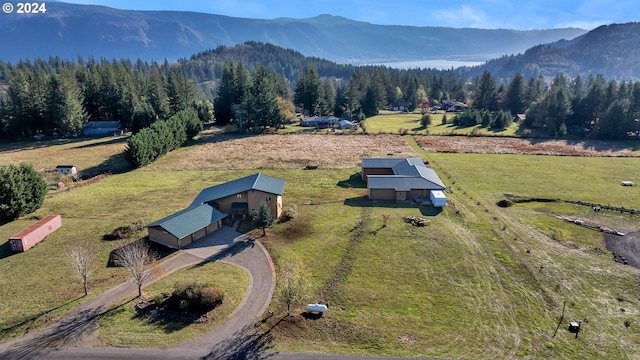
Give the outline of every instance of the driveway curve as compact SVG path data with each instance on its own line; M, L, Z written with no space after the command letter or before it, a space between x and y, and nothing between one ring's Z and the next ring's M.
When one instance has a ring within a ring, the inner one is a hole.
M241 303L223 323L197 338L185 342L174 348L150 349L87 347L100 319L109 309L128 297L135 295L137 289L132 283L126 282L75 308L57 322L43 329L11 342L0 345L0 359L88 359L120 359L129 358L142 359L146 358L185 359L203 358L218 351L217 348L225 348L224 352L232 350L226 348L228 343L238 343L236 337L247 335L247 329L253 330L255 323L265 310L270 302L275 286L274 266L268 253L262 244L250 238L245 237L209 257L203 258L199 255L207 254L201 252L196 255L188 251L183 251L158 265L163 269L165 276L181 268L196 265L204 261L220 261L240 267L246 271L249 277L249 287Z

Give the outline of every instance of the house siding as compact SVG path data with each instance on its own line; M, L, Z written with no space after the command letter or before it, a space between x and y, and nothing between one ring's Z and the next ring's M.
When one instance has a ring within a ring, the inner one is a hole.
M157 226L148 228L149 234L149 239L155 242L160 243L168 247L173 248L179 249L180 245L178 239L174 236L164 230L162 227Z
M262 201L264 201L268 204L271 212L274 216L279 217L282 212L282 196L263 192L255 190L251 190L247 192L244 192L213 201L212 203L216 203L218 206L218 210L225 213L231 213L231 204L240 202L248 204L249 214L247 215L251 216L256 212ZM271 201L265 201L270 196Z
M396 194L395 190L391 189L369 189L369 193L368 195L371 201L372 200L395 200L396 198Z

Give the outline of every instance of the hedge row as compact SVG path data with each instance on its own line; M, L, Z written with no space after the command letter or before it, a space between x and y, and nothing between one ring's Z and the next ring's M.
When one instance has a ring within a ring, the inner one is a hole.
M161 156L169 152L178 148L198 134L204 128L195 109L187 109L181 111L164 121L156 121L148 128L143 129L129 139L125 153L126 159L135 167L142 167L151 163Z

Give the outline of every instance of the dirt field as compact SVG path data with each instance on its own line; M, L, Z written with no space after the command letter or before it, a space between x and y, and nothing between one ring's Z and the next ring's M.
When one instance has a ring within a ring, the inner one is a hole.
M353 135L307 135L303 134L279 135L238 136L219 134L206 134L192 146L175 151L168 155L166 161L160 161L151 165L154 169L167 170L175 170L177 166L184 170L268 169L290 169L303 168L309 165L321 168L347 168L359 166L362 157L418 157L402 137L395 135L377 135L373 136Z
M435 152L468 153L508 154L553 155L584 156L640 157L640 152L635 152L622 146L613 145L609 142L590 140L581 141L577 140L559 140L483 137L451 136L416 136L417 141L424 150ZM640 142L637 143L636 148L640 147Z

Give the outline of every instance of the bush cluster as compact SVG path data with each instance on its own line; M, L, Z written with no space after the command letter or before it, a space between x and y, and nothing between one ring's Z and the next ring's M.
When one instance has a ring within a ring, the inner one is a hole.
M171 296L171 302L170 306L175 309L181 311L208 311L223 303L224 295L223 291L219 288L208 284L192 282L188 283L177 283Z
M127 160L135 167L141 167L151 163L161 156L169 152L178 148L198 134L203 129L203 125L194 109L186 109L177 113L165 121L156 121L148 128L143 129L129 139L125 153Z
M47 185L42 174L35 170L31 164L22 163L19 165L12 164L0 167L0 219L13 220L21 216L34 212L42 206L47 192Z
M496 113L485 111L481 112L479 111L467 111L454 117L452 121L454 125L466 127L475 126L480 124L484 127L498 129L503 129L511 125L512 121L512 116L508 111L504 111L494 112Z

